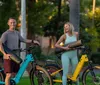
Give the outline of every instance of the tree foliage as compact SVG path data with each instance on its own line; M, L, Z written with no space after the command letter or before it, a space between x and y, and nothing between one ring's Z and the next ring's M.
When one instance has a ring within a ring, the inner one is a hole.
M61 7L61 11L60 9L61 16L59 17L58 11L59 13L58 5L58 1L56 0L56 3L55 0L40 0L36 3L35 3L31 1L28 2L28 26L32 33L40 33L40 35L42 31L42 33L45 32L44 34L46 34L46 33L51 35L54 34L59 34L55 32L60 31L58 30L63 28L59 27L63 24L60 24L64 21L67 21L68 19L68 15L67 17L68 13L67 7L64 3Z
M55 35L59 38L62 33L63 35L63 24L65 21L69 21L69 6L64 2L67 0L26 0L27 2L27 13L28 31L32 34L46 34ZM80 38L84 40L88 46L89 45L93 50L96 49L98 47L100 47L100 39L99 41L100 35L100 9L99 4L100 6L100 0L96 0L96 7L95 14L93 17L92 10L92 4L93 4L92 0L80 0L80 32ZM5 31L8 27L7 25L7 21L9 17L15 17L17 19L19 15L19 12L17 10L15 2L17 1L13 0L0 0L3 4L1 5L0 3L0 34ZM92 22L94 16L94 27L92 26ZM63 3L61 2L59 1L63 1ZM20 8L20 5L19 6Z
M15 0L0 0L0 3L1 1L2 5L0 5L0 35L8 28L7 24L7 20L11 17L13 17L17 19L18 18L18 14L19 14L16 9Z
M100 1L98 0L96 0L96 3L95 14L93 14L92 7L92 1L88 0L83 0L85 1L81 1L81 23L80 27L81 25L80 34L80 38L84 40L86 45L91 46L89 47L93 50L91 51L97 51L97 48L100 47L100 38L99 40L100 36L100 7L98 6L98 2L100 5Z
M34 33L36 33L41 34L43 31L44 24L45 26L56 13L56 9L53 4L48 3L45 1L40 0L40 1L36 3L29 1L28 4L28 27L34 35Z

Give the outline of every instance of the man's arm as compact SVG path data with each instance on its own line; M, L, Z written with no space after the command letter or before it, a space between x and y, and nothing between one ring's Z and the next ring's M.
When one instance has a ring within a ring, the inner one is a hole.
M0 39L0 50L3 54L4 55L4 59L10 59L11 54L10 56L10 54L6 54L3 47L2 42Z
M39 42L35 40L25 39L21 36L19 32L18 31L19 38L21 42L28 43L32 43L40 45L40 43Z
M2 45L2 41L0 39L0 51L4 54L2 55L6 55L5 51L4 50Z
M40 45L40 43L39 42L35 40L31 40L27 39L26 42L27 43L32 43Z

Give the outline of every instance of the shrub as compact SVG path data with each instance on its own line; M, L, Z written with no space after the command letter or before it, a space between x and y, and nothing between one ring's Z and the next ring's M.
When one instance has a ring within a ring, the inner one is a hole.
M100 64L100 52L94 52L96 53L92 53L91 57L91 61L92 60L94 64Z

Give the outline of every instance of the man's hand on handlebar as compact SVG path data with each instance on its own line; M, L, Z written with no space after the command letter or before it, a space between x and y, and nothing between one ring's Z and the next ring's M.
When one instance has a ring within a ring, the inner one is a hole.
M33 39L33 43L39 45L40 47L40 43L38 41L34 40Z

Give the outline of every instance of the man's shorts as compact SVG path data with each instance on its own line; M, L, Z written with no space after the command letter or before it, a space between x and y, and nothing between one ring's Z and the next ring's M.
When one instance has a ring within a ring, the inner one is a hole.
M19 69L20 65L11 60L7 59L4 59L4 72L7 73L17 73Z

